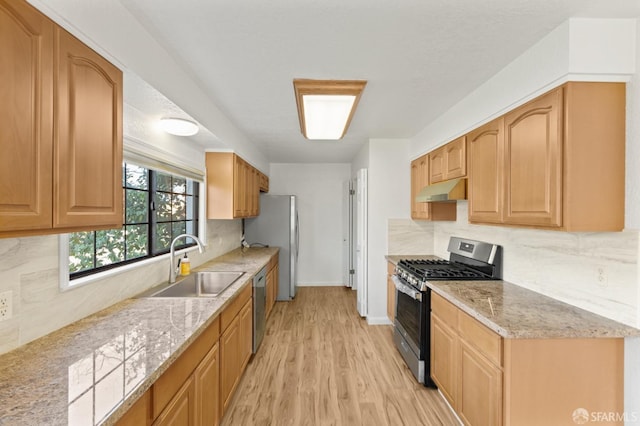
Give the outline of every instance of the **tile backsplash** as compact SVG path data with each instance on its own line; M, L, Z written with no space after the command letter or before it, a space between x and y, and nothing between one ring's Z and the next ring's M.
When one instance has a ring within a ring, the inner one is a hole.
M467 201L458 201L456 222L422 222L405 219L389 219L388 224L388 254L434 254L448 259L447 244L452 235L499 244L504 248L503 276L505 280L565 302L635 327L638 327L638 274L639 232L630 230L614 233L573 233L483 225L468 224Z
M13 291L13 317L0 323L0 353L4 353L141 292L166 280L168 272L168 261L155 262L63 292L59 290L59 252L57 235L32 237L0 239L0 292ZM238 247L241 239L241 220L209 220L207 224L207 250L202 255L195 251L189 254L194 267Z

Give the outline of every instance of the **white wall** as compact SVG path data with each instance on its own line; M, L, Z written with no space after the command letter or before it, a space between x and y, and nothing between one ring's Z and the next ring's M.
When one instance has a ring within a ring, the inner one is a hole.
M270 164L270 194L289 194L297 196L300 222L300 241L298 286L330 286L343 285L344 256L343 231L345 225L343 215L343 207L348 201L343 193L343 183L349 180L351 175L351 164Z
M386 312L386 263L383 257L388 253L387 242L387 218L408 217L409 211L410 172L408 167L409 139L371 139L356 158L357 167L360 168L367 163L368 175L368 309L367 320L369 324L385 324L389 323Z

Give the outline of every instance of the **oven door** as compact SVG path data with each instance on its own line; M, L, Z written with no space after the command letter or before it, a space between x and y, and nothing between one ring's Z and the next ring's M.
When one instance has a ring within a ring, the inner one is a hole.
M410 346L412 350L419 359L424 359L423 353L424 345L423 339L425 322L423 318L425 314L425 301L428 307L428 301L423 300L427 292L421 292L413 287L404 283L399 277L393 275L392 279L396 287L396 314L394 323L401 336L405 339Z
M421 323L422 302L419 300L399 290L396 290L396 310L395 325L402 336L410 346L413 352L420 358L422 358L420 349Z

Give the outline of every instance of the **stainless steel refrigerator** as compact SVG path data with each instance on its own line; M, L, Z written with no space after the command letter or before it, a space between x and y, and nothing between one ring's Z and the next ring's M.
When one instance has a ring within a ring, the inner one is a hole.
M279 255L279 275L277 301L289 301L295 297L297 284L297 266L299 246L299 224L296 199L295 195L280 195L260 194L260 215L254 218L246 219L244 233L246 242L255 246L266 245L280 248Z

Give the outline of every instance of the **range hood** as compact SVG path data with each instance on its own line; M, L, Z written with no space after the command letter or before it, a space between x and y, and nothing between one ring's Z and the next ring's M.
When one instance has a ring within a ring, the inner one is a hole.
M416 197L415 201L420 203L425 202L437 202L461 200L466 199L466 179L462 178L458 178L426 186L419 193Z

